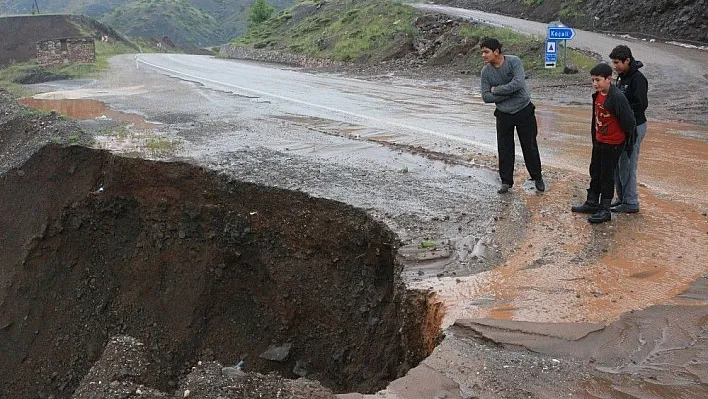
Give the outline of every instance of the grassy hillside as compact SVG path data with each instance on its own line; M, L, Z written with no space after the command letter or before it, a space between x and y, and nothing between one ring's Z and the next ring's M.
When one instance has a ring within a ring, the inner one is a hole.
M260 48L271 48L325 58L349 61L364 57L380 50L388 45L393 37L398 34L416 35L413 25L413 18L423 14L410 7L394 2L379 0L364 1L360 0L340 0L324 2L305 0L288 9L281 12L233 41L236 45L250 45Z
M424 15L421 11L397 2L382 0L330 0L325 3L317 1L303 1L290 8L279 13L231 42L236 45L298 53L315 57L371 64L386 62L390 65L405 67L416 67L428 65L453 67L458 70L477 72L482 68L483 62L479 54L478 42L485 37L496 37L502 42L507 53L521 56L529 73L548 74L560 73L562 69L548 70L544 68L544 52L545 46L543 38L526 36L507 29L499 29L462 21L452 21L448 17L436 15ZM591 68L596 60L574 51L568 51L568 60L583 71Z
M200 47L209 44L218 43L224 35L219 25L211 15L192 6L184 0L137 0L117 8L100 19L101 21L130 36L145 37L156 37L169 36L172 41L178 44Z
M246 31L248 12L254 0L183 0L189 5L205 14L209 14L216 22L218 34L209 35L219 38L205 44L216 44L223 43L222 39L241 34ZM41 13L66 13L83 14L95 17L109 23L114 23L118 22L120 26L126 26L136 31L151 32L149 23L153 18L146 18L147 24L140 26L135 22L110 16L118 7L129 6L136 0L37 0ZM0 15L7 14L29 14L31 10L32 0L0 0ZM278 11L294 4L297 0L268 0ZM175 31L182 28L182 24L171 29ZM169 0L158 2L168 4ZM194 32L186 36L195 36Z

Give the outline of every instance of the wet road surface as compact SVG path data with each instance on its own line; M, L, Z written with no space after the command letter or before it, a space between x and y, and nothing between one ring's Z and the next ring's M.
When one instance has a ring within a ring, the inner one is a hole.
M526 392L549 399L572 391L581 397L611 397L617 386L633 386L636 380L620 381L635 372L628 368L603 369L600 384L596 369L564 360L560 363L555 352L534 355L489 348L475 340L481 332L459 320L489 319L533 323L611 323L628 312L656 305L684 306L684 301L675 297L708 273L705 250L708 246L708 184L704 175L708 165L708 128L691 125L650 121L640 164L642 212L636 215L615 215L613 223L592 227L582 217L569 213L570 204L583 199L589 150L589 109L539 104L538 118L548 192L538 195L525 180L523 165L517 165L517 185L508 197L495 194L493 108L483 105L475 93L464 93L454 82L364 81L329 75L310 75L287 68L193 56L142 56L113 58L111 73L100 81L66 91L56 90L35 96L39 99L95 98L115 109L165 124L150 130L129 126L130 138L108 134L97 138L98 145L120 152L140 152L140 137L160 138L178 143L170 158L187 159L221 171L239 179L304 191L313 195L340 200L365 209L388 224L403 239L408 286L434 290L447 309L443 327L449 327L449 337L423 365L453 379L467 394L497 384L505 389L487 397L520 397L508 387L535 377ZM694 331L701 314L708 316L706 297L699 292L690 304L697 317L678 320L678 328ZM704 332L698 332L698 345L687 349L690 359L705 353ZM690 392L703 392L700 373L689 377ZM436 251L419 251L422 239L437 242ZM670 375L661 383L670 387L681 382ZM636 321L640 331L654 325ZM390 387L391 396L404 388ZM449 380L441 379L440 386L449 386Z
M703 91L703 95L708 87L708 78L696 79L708 73L708 51L686 48L659 42L651 42L623 37L616 37L578 29L574 29L576 36L566 44L570 47L590 51L600 55L609 62L607 57L612 48L620 44L628 45L631 49L635 59L643 61L646 65L643 70L653 85L662 83L660 78L667 78L670 73L679 79L671 79L669 83L673 84L683 79L696 83ZM500 27L508 27L518 32L545 38L547 34L548 24L484 12L430 4L421 4L415 6L422 10L455 16L478 22Z

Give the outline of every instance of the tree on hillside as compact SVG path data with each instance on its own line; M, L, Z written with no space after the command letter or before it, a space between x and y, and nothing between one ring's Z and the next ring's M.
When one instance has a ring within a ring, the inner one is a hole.
M268 19L276 9L265 0L256 0L251 7L250 13L248 18L250 26L254 26L259 24Z

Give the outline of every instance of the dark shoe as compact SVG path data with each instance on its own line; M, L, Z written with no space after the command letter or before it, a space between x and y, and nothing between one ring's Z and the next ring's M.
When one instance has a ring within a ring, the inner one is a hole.
M618 200L613 201L610 206L613 208L618 206L622 204L623 203L621 199L616 199Z
M611 221L612 216L610 211L606 209L599 209L596 213L592 214L588 219L588 222L595 224Z
M498 189L497 193L501 194L506 193L508 193L511 187L509 184L502 184L500 188Z
M588 188L587 193L587 198L584 204L572 206L571 211L577 213L581 213L592 214L598 211L600 207L599 202L599 194L592 193Z
M600 202L600 209L595 213L588 218L588 222L595 224L604 222L611 221L612 215L610 210L610 206L612 201L611 199L602 199Z
M639 207L634 207L634 206L623 203L611 208L612 213L613 212L622 213L638 213L639 211Z
M575 213L578 213L593 214L599 211L601 209L600 208L599 204L586 201L583 204L579 205L575 205L571 207L571 211Z
M536 190L541 191L539 192L544 192L546 187L544 182L543 179L536 179L535 182L535 186Z

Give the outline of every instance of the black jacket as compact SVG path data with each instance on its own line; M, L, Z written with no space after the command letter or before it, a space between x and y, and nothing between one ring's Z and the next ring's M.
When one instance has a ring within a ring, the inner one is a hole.
M616 85L626 96L634 113L637 126L646 122L645 110L648 106L647 91L648 93L648 82L645 76L638 70L644 66L641 61L632 60L628 71L618 76L616 80Z
M620 125L626 136L625 143L625 150L631 154L636 138L636 120L632 109L629 102L617 86L611 84L605 100L604 106L610 113L616 117ZM592 95L593 103L592 109L591 132L594 145L596 142L595 101L598 95L597 92Z

